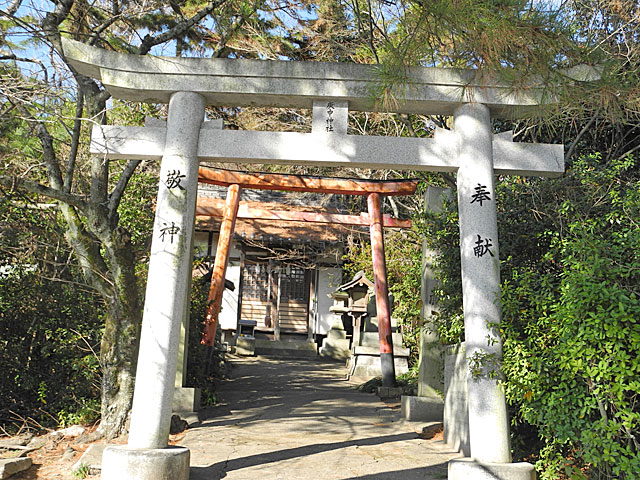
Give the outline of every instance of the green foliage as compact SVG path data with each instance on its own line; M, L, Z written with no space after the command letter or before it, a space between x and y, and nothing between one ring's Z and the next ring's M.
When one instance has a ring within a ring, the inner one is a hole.
M415 219L426 244L429 249L440 254L437 261L433 266L434 276L439 279L438 287L432 291L439 306L439 312L426 318L426 324L432 326L438 333L441 342L446 345L455 344L462 341L464 324L462 306L462 286L460 272L460 256L457 202L455 198L448 202L442 213L437 214L430 212L422 214Z
M560 230L536 232L543 245L549 244L549 249L538 264L523 262L514 263L503 285L503 317L504 321L506 390L509 401L516 406L516 421L523 421L535 426L546 445L538 464L543 478L556 478L562 468L576 475L576 469L588 465L592 474L607 478L637 478L640 473L639 443L637 439L640 434L640 410L637 405L640 388L640 363L637 354L640 344L640 305L637 288L640 283L640 230L637 222L640 217L640 177L632 158L613 161L604 167L594 155L575 164L567 179L557 182L564 184L563 201L556 204L556 223ZM575 458L576 465L563 465L549 461L560 456Z
M120 225L130 233L132 246L136 250L137 257L148 254L153 227L154 217L154 203L158 188L158 175L150 169L141 170L138 174L133 175L129 182L118 210ZM120 175L116 175L114 181L116 183Z
M189 340L188 346L189 350L186 380L188 386L202 387L203 405L216 404L214 380L226 377L228 370L228 365L225 360L225 356L221 346L221 329L217 328L215 346L214 348L201 344L202 335L204 328L207 306L209 283L204 283L199 279L193 279L191 293Z
M69 284L42 278L40 271L28 272L17 272L0 277L0 370L4 373L0 378L0 424L11 429L10 425L21 426L21 418L31 417L42 425L63 426L72 423L94 421L99 415L99 365L92 348L97 348L100 330L99 303L94 296Z
M92 422L99 416L99 398L100 370L98 360L93 350L98 348L100 333L102 304L91 291L74 282L73 265L65 262L71 253L63 246L62 234L55 210L39 208L26 199L0 202L0 249L4 273L0 275L0 369L3 373L0 377L0 424L9 430L23 426L24 419L33 419L32 425L55 426Z
M87 478L90 474L90 469L88 465L84 463L82 463L76 467L72 472L73 477L79 479L83 479Z

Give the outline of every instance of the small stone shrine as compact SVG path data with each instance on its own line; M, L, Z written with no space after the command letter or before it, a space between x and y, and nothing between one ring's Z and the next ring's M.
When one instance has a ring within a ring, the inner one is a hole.
M374 290L374 283L365 276L364 272L360 271L348 282L340 286L328 296L334 300L334 304L330 309L337 318L319 350L322 356L343 360L348 360L349 372L349 377L368 378L379 376L381 371L380 360L379 337ZM391 318L395 370L397 374L407 373L409 351L402 346L402 335L396 331L397 325L395 320Z

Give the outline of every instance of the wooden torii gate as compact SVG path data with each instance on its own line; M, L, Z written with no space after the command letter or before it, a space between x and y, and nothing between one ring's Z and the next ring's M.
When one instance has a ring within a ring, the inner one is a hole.
M383 226L406 228L410 226L410 221L403 221L382 214L381 195L410 195L416 192L418 180L383 181L305 176L301 175L241 172L200 167L198 182L228 187L208 298L208 306L202 343L213 347L221 306L231 241L239 213L241 188L246 188L334 194L367 195L368 213L357 215L341 215L325 213L279 211L263 209L250 210L245 204L241 216L245 218L253 218L320 223L333 223L369 226L371 240L380 348L380 358L383 386L395 387L395 373L384 245ZM200 202L196 209L196 215L220 214L217 202Z

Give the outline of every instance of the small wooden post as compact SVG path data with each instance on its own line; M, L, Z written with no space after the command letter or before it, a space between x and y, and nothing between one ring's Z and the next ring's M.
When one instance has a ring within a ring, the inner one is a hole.
M276 267L277 276L276 299L275 303L274 326L274 340L280 341L280 320L281 298L281 274L280 267Z
M378 324L380 348L380 358L383 387L395 387L395 372L388 292L383 233L383 223L380 194L371 192L367 197L370 222L370 231L376 298L376 305Z
M305 273L305 283L308 277L310 288L309 293L309 297L307 300L307 317L306 321L307 325L307 340L309 343L313 342L313 322L315 318L315 312L317 304L317 291L316 278L315 271L311 270L307 270Z
M224 216L221 226L215 260L208 297L208 303L203 336L201 343L210 346L214 346L219 314L222 302L225 280L226 270L229 258L231 241L234 231L240 197L240 186L235 184L228 187Z

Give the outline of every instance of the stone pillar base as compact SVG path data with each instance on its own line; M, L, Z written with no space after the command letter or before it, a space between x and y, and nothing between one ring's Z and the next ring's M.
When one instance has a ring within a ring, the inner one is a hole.
M404 394L401 398L401 416L407 420L412 421L423 421L442 422L443 420L444 401L439 397L404 396Z
M536 480L536 473L533 465L527 462L509 463L490 463L480 462L470 458L451 459L448 464L448 480Z
M195 412L199 411L201 406L200 404L201 388L183 387L175 387L172 406L172 413L183 412Z
M102 467L101 480L188 480L190 468L190 452L186 447L171 446L161 449L134 449L124 446L110 446L105 448L102 459Z
M246 356L255 356L256 342L255 338L246 336L245 337L239 336L236 340L236 354Z

